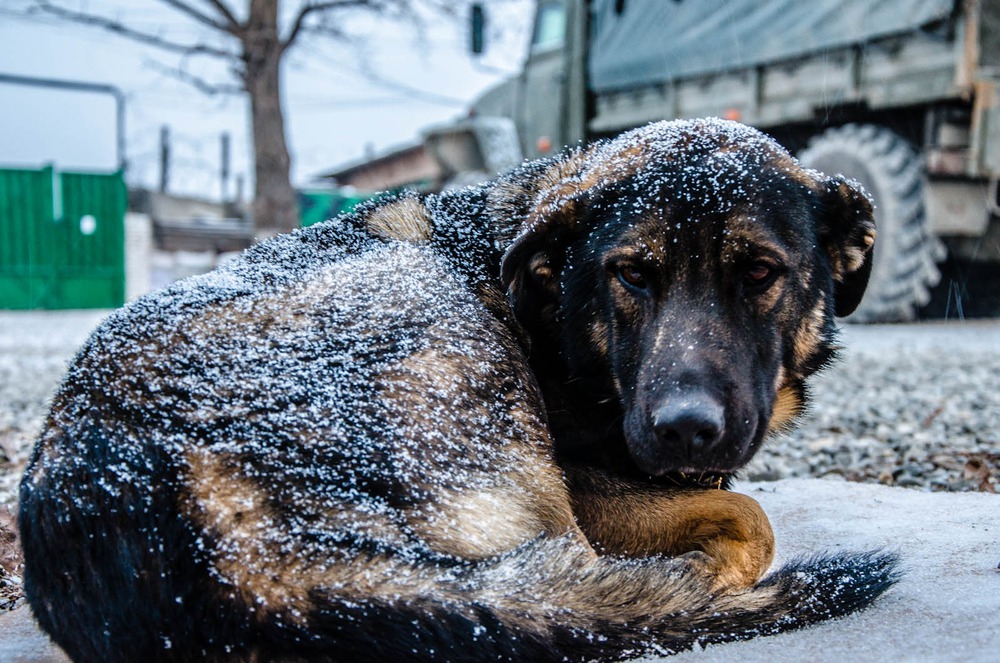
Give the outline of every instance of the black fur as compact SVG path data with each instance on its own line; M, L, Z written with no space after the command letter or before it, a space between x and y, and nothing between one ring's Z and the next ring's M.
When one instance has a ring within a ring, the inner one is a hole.
M613 141L526 166L481 188L423 198L407 193L363 206L354 214L258 245L227 266L140 299L108 318L80 351L55 399L21 487L20 522L26 559L25 590L39 623L75 661L364 660L573 660L620 659L797 628L864 607L896 580L894 556L882 554L840 555L795 563L739 594L719 591L700 565L688 558L597 556L575 520L562 470L602 472L620 482L687 483L688 471L714 483L746 461L775 424L775 410L800 408L806 378L832 355L833 312L848 309L864 286L862 251L871 244L870 209L864 196L840 180L816 180L762 135L730 123L712 121L656 125ZM672 404L694 395L697 410L723 412L718 439L670 443L684 421L657 428L654 413L677 420ZM771 283L747 285L765 245L783 254ZM628 290L618 267L635 267L648 288Z

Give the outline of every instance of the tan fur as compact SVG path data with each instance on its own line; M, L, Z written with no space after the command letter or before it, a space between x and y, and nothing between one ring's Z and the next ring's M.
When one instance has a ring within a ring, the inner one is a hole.
M361 566L331 563L328 550L319 547L288 549L286 535L274 512L266 503L267 494L222 457L195 451L186 455L185 490L181 499L181 513L194 522L200 523L205 532L224 543L222 547L210 549L214 566L258 620L266 620L278 612L287 620L304 622L313 603L310 595L318 589L329 588L358 600L382 593L402 598L427 594L439 589L434 576L399 576L400 561L373 555ZM357 514L352 506L342 505L338 510L323 514L327 526L366 523L367 533L385 541L399 536L398 524L385 517L382 522L369 510ZM506 512L517 520L517 514L511 509Z
M632 484L608 477L596 482L592 476L572 491L574 510L581 528L595 547L603 553L640 557L652 554L684 555L690 553L702 553L691 557L713 576L716 588L732 591L751 586L764 574L773 559L774 537L767 517L757 502L742 494L712 489L673 489L647 484Z
M620 181L640 171L650 160L651 154L648 146L643 144L635 144L620 150L607 158L591 160L588 168L582 172L578 185L581 189L599 190L607 181Z
M801 413L803 404L797 394L791 387L783 386L778 391L772 411L771 418L768 425L768 430L772 432L781 430L789 426L794 419Z
M843 260L843 265L849 273L860 269L874 245L876 234L876 230L872 229L865 233L861 239L862 246L848 246L845 250Z
M794 353L797 364L801 365L814 354L823 341L822 332L825 319L825 302L821 299L810 313L803 318L794 339Z
M794 159L788 155L782 155L772 154L772 167L784 174L794 181L814 191L819 191L821 186L814 173L805 169Z
M646 147L637 145L620 152L607 159L593 159L594 154L601 148L592 146L554 164L540 177L534 190L540 193L534 198L529 223L551 223L551 219L560 218L569 226L576 224L573 212L580 199L581 194L600 190L603 183L618 180L636 172L649 161Z
M509 466L499 467L488 483L456 488L436 487L434 500L410 511L410 526L438 552L471 559L482 559L516 547L544 533L557 536L576 529L561 476L547 460L547 447L518 446ZM485 378L469 372L469 358L443 343L415 352L402 361L387 367L378 375L386 404L417 437L419 430L434 430L435 400L427 394L443 385L460 385L458 393L472 392L472 386L465 383ZM399 457L412 458L415 463L424 462L419 456L431 449L435 456L425 462L443 463L449 455L461 451L417 444L398 449ZM544 436L542 419L528 414L535 411L512 406L510 414L522 430ZM491 415L490 403L472 400L461 403L465 422L488 421ZM429 336L446 338L449 333L448 325L429 329ZM511 379L529 380L526 375L511 375ZM531 472L520 472L520 466L531 467ZM524 485L530 485L530 492L525 492Z
M543 532L556 536L576 530L572 513L568 507L561 482L558 477L542 489L552 496L541 505L536 497L528 498L516 478L509 477L516 480L488 488L473 490L440 489L433 504L419 508L421 514L412 520L414 529L434 550L470 560L482 560L511 550L533 539ZM536 510L540 506L548 507L543 511Z
M581 169L588 159L589 151L585 150L569 151L557 161L547 165L544 171L528 181L517 181L500 179L488 194L490 206L494 211L494 217L498 220L497 227L498 239L505 245L509 245L523 228L520 224L531 211L536 211L539 205L546 204L546 212L553 212L552 197L544 194L565 185L564 180L570 178ZM544 218L544 215L531 214L535 219Z
M602 320L595 320L590 329L590 337L594 347L597 352L606 357L610 351L608 333L609 331L607 323Z
M423 204L414 198L403 198L390 204L383 206L369 216L367 220L367 229L375 236L384 239L392 239L413 242L421 242L429 240L432 236L433 228L429 214Z
M658 187L677 184L659 166L683 169L690 149L739 153L738 133L694 123L666 134L599 143L521 168L484 187L422 200L411 194L367 204L346 221L275 239L212 275L149 296L109 319L79 355L55 403L22 489L29 600L43 627L78 660L282 660L609 659L665 651L800 626L857 606L827 601L831 581L799 569L824 569L824 562L790 566L753 588L773 560L774 538L768 519L754 499L725 490L668 487L682 461L641 469L616 411L601 412L610 399L638 392L634 379L614 369L604 385L564 394L551 386L591 371L594 359L614 359L648 305L633 297L590 320L566 316L568 341L592 341L591 355L570 358L545 335L558 314L587 310L606 282L560 280L560 273L594 245L578 273L608 277L616 298L628 288L606 270L597 251L623 250L622 261L655 262L663 292L681 283L661 322L693 321L684 334L718 355L704 379L715 380L747 352L729 352L722 337L746 331L716 312L687 316L689 306L715 306L688 265L717 245L714 194L706 199L713 235L678 226L673 247L665 211L647 207ZM763 370L777 371L770 429L782 428L800 412L803 375L823 342L823 307L799 321L801 306L775 312L783 287L810 277L780 272L774 292L745 298L754 315L773 313L782 322ZM732 217L727 248L738 267L783 244L748 215L753 202L741 196L719 208ZM584 244L578 230L618 203L617 194L638 194L634 229L600 249L605 233ZM786 155L763 146L752 163L830 193ZM857 264L873 239L846 222L840 234L859 248L825 247L841 271ZM87 612L64 609L91 597L97 587L105 600ZM739 465L688 454L713 473ZM657 379L667 381L665 352L648 363ZM841 574L834 593L848 591L854 579ZM571 306L552 303L575 284ZM718 269L728 278L739 278L725 261ZM544 360L549 353L568 365L554 367Z
M274 564L277 543L268 541L268 528L274 527L274 515L266 502L266 494L249 479L241 476L235 466L220 456L194 451L186 455L187 471L184 478L187 494L181 505L182 513L220 539L241 544L237 551L215 551L215 565L221 575L231 583L242 599L261 620L275 610L302 613L310 608L309 591L323 580L307 563L293 563L291 559L282 564Z

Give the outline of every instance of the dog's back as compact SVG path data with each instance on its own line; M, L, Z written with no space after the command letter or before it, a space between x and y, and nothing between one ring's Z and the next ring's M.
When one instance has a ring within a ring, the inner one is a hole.
M226 268L141 299L109 318L82 349L57 396L22 486L20 517L26 558L25 591L41 625L76 660L440 660L617 658L775 632L851 611L871 601L893 581L892 557L866 555L815 560L786 567L744 594L727 595L711 592L711 581L685 560L660 557L628 560L596 555L576 525L560 470L555 464L540 393L504 309L487 260L460 266L433 246L426 223L448 226L459 222L406 197L366 207L352 218L267 242ZM477 255L493 249L472 230L449 243ZM413 222L402 226L382 223L396 214Z

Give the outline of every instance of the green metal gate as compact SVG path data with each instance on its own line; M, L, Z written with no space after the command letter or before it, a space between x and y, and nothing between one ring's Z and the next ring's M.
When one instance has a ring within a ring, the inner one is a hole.
M50 167L39 170L0 169L0 309L23 309L110 308L122 305L125 291L124 247L124 219L126 208L126 190L122 174L57 173Z

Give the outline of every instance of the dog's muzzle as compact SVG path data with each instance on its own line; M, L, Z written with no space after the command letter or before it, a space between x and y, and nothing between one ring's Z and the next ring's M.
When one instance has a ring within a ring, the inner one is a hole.
M751 414L733 417L742 423L745 418L747 431L741 426L731 430L727 423L727 412L725 404L705 390L695 389L672 393L669 397L660 399L650 408L637 409L629 418L632 422L631 432L626 434L629 451L633 461L643 473L653 476L663 476L671 472L731 472L745 461L746 445L740 442L752 436L756 418Z
M688 458L692 467L702 465L698 461L710 457L723 438L725 427L725 413L723 407L713 399L704 394L693 394L666 403L652 413L651 427L658 443L662 448L672 450L672 454Z

